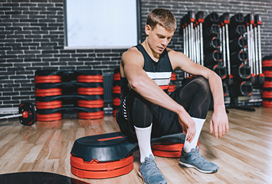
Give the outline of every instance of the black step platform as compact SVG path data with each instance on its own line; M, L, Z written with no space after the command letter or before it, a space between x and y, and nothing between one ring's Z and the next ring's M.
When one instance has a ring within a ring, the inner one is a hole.
M111 133L92 136L83 137L76 140L71 151L71 172L75 175L82 178L92 178L94 179L109 178L127 174L133 169L133 152L138 151L138 143L130 141L120 132L114 132L116 133ZM186 136L182 133L178 133L176 134L169 135L153 138L151 140L152 144L158 145L161 144L167 145L168 144L176 144L175 147L179 145L183 145Z

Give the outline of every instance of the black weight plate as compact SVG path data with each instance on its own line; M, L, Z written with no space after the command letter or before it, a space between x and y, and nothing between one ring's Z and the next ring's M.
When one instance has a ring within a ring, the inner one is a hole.
M24 116L19 117L19 120L22 125L30 126L31 125L35 123L35 108L33 104L29 102L23 102L25 103L21 103L19 107L19 114L24 114L22 113L27 112L27 117L22 117Z

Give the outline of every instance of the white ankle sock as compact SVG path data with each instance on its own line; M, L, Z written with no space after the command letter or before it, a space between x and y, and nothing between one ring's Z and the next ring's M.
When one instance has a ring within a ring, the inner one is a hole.
M153 155L151 148L151 137L152 123L149 127L143 128L136 127L134 126L136 134L138 140L138 144L140 152L140 162L142 163L144 162L146 157L149 157L150 154Z
M195 137L194 138L190 144L187 140L186 142L187 138L187 134L186 137L184 147L184 151L188 153L189 151L190 153L191 149L196 147L197 145L197 144L200 134L201 131L204 123L205 121L205 119L196 118L192 118L195 123L196 131Z

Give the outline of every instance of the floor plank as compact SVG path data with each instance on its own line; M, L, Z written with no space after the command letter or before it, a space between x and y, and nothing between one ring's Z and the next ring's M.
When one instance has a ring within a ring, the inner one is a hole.
M213 134L209 134L209 121L213 112L209 112L200 137L200 152L204 157L218 165L220 169L216 174L203 174L194 169L180 167L178 163L179 158L172 158L156 157L156 163L170 184L187 183L212 184L245 183L249 184L254 183L272 183L272 108L257 107L255 112L250 112L234 109L230 109L228 114L230 125L230 131L221 139L216 139ZM114 117L110 116L106 116L102 119L96 120L81 120L74 117L52 122L37 122L32 126L22 126L18 120L6 120L0 122L0 174L35 171L54 173L62 175L93 184L115 184L124 183L137 184L142 182L137 173L140 166L139 161L139 151L134 151L134 168L129 174L118 177L107 179L81 179L71 173L70 162L70 152L76 139L82 137L120 131L117 123Z

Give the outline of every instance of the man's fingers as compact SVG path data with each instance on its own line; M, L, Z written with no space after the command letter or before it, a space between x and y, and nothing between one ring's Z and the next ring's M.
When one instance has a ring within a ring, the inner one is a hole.
M221 140L223 132L222 129L222 125L219 125L218 128L219 135L218 136Z
M222 136L224 136L226 132L225 127L225 125L222 125Z
M214 133L216 138L218 138L218 127L216 126L214 126Z
M226 134L229 130L229 124L228 123L224 126L226 126Z
M213 124L211 120L210 122L210 133L214 132L213 131Z

